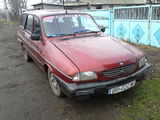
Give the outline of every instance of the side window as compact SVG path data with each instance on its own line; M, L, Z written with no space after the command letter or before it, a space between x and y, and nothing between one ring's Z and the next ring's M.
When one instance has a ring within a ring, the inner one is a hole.
M25 27L26 19L26 14L23 14L21 18L21 22L20 25L24 27L23 28Z
M34 17L34 28L33 33L36 34L40 34L40 26L39 19L36 17Z
M33 24L33 16L32 15L28 15L27 20L26 29L31 32L32 32Z

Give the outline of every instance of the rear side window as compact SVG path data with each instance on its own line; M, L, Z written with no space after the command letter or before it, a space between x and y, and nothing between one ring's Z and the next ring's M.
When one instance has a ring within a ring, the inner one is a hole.
M28 15L27 20L26 29L32 33L33 27L33 16L32 15Z
M23 14L21 18L21 22L20 25L24 27L23 28L25 27L26 17L28 15L24 14Z

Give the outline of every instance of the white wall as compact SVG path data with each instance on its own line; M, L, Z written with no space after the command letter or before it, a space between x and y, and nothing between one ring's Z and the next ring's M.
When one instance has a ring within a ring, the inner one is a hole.
M43 5L43 8L46 9L62 9L64 7L62 6L57 6L47 5ZM42 5L37 5L33 7L35 8L33 9L39 10L37 9L42 9Z

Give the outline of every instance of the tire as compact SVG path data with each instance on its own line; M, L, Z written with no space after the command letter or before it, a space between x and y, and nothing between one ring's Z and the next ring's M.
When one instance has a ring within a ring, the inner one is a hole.
M25 48L23 48L23 53L25 61L29 62L33 60L32 59Z
M53 93L54 93L55 96L60 97L64 96L64 95L59 84L58 85L57 79L52 72L48 69L48 78L50 85L51 88Z

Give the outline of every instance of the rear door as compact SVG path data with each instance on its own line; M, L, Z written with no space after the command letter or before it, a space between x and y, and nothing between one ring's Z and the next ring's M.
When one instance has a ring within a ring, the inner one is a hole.
M42 68L43 68L42 56L41 53L42 49L42 45L40 25L39 19L35 16L31 15L28 15L27 18L27 20L25 28L25 36L26 44L27 44L26 46L29 53L37 64ZM37 34L41 37L40 38L39 40L32 40L31 37L32 34Z

